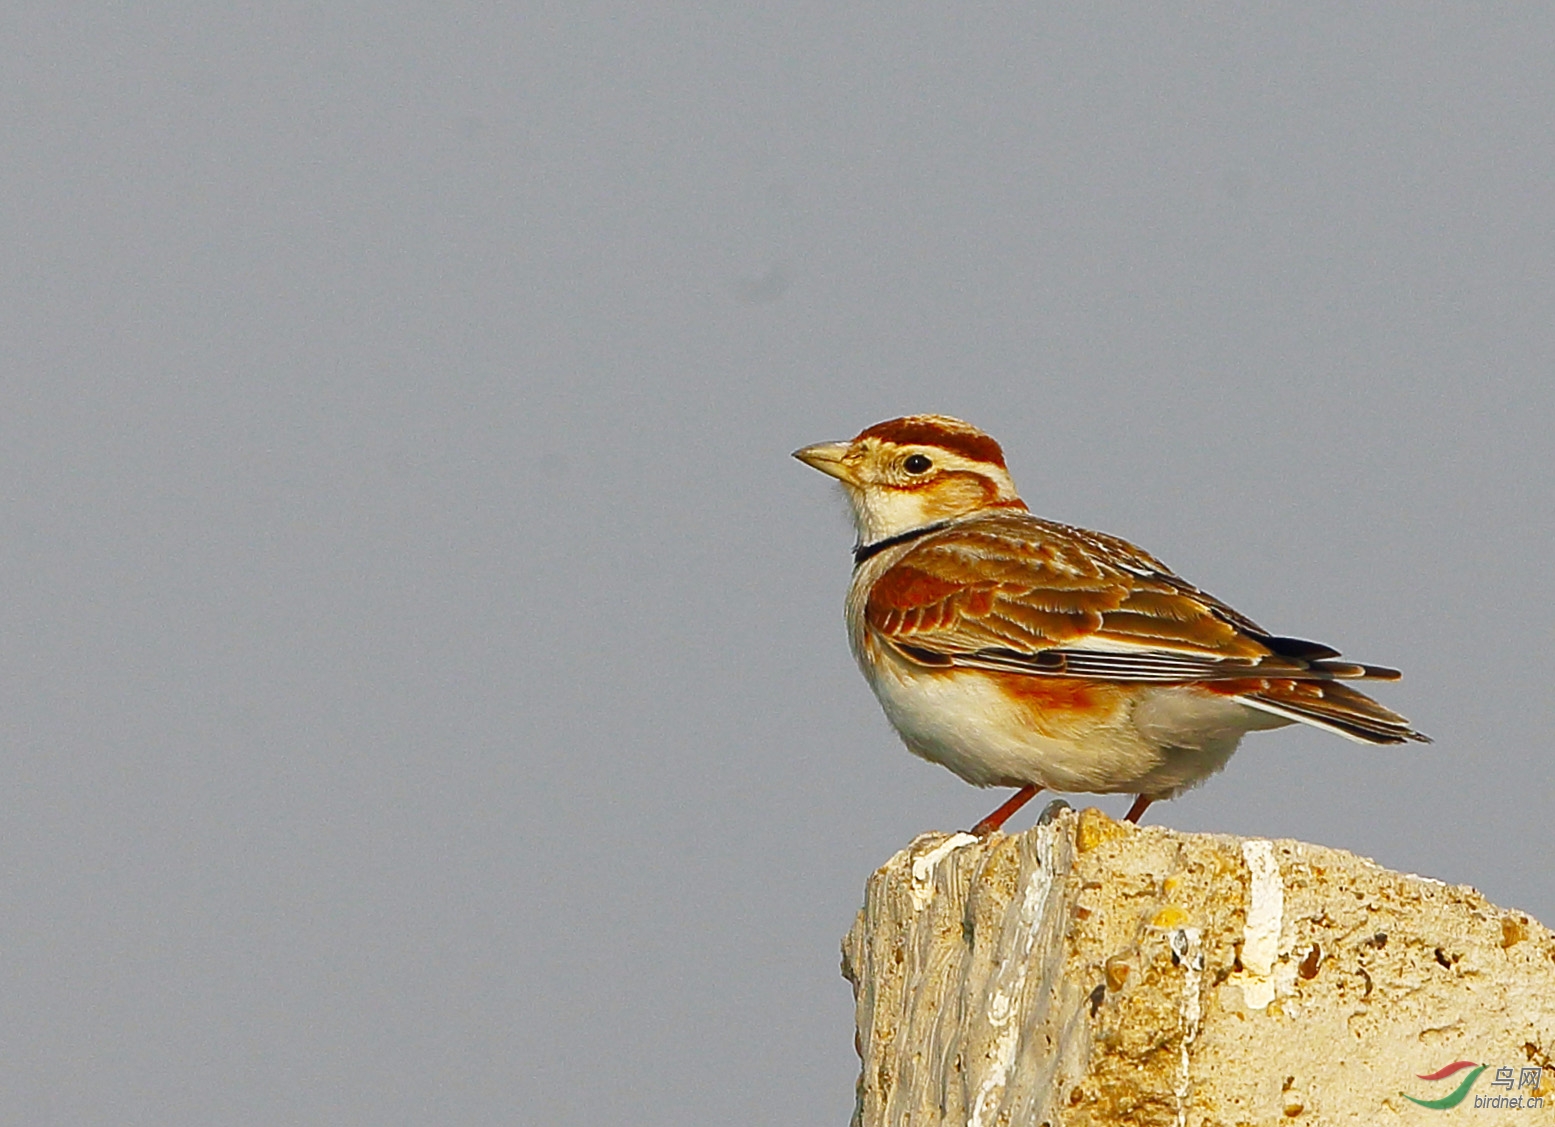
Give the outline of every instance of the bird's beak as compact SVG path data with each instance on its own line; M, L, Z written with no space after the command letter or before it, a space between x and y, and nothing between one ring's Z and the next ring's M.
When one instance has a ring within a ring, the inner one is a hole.
M812 445L794 451L792 456L823 473L843 481L851 481L852 475L843 458L850 444L843 442L831 442Z

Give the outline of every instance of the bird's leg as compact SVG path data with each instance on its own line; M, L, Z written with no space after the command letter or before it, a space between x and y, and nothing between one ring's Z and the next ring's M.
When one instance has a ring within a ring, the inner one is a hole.
M1017 790L1010 798L989 815L976 824L970 832L979 837L985 837L1000 829L1009 818L1039 793L1042 788L1034 785L1026 785Z
M1145 795L1138 795L1124 819L1127 823L1138 824L1142 816L1155 800Z

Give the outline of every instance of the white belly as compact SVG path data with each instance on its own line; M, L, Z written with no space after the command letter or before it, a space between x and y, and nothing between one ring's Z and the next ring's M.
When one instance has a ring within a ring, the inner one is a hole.
M1145 690L1134 707L1122 710L1110 723L1100 723L1073 737L1047 736L1037 729L1026 706L1008 696L993 679L967 669L947 673L911 664L871 638L860 644L878 648L876 659L858 661L886 715L909 749L978 786L1035 786L1063 792L1132 793L1164 798L1193 786L1222 768L1246 731L1289 723L1226 698L1213 697L1186 687L1158 687Z

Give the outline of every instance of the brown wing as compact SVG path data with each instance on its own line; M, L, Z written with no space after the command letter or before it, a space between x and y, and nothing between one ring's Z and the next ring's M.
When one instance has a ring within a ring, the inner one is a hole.
M1341 677L1397 677L1396 671L1331 660L1338 652L1319 644L1272 636L1246 617L1173 574L1163 563L1119 539L1012 512L990 514L957 524L918 542L873 585L864 610L868 625L908 657L927 665L965 665L1042 674L1133 681L1183 682L1257 676L1322 679Z

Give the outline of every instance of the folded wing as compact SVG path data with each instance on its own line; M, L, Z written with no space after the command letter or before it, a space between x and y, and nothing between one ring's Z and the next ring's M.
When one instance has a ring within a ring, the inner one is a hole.
M1338 651L1317 643L1272 635L1232 608L1181 579L1159 561L1118 538L1048 522L1024 513L996 513L959 523L918 542L874 584L864 611L869 628L909 659L926 666L979 668L1041 676L1168 684L1199 684L1270 712L1322 726L1367 743L1423 739L1399 716L1359 692L1332 683L1340 679L1398 679L1396 670L1339 660Z

